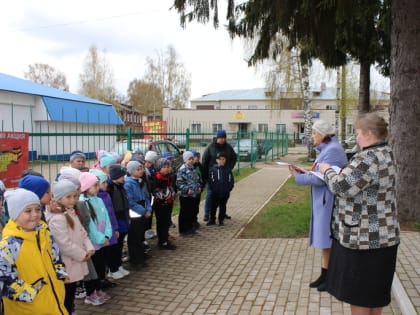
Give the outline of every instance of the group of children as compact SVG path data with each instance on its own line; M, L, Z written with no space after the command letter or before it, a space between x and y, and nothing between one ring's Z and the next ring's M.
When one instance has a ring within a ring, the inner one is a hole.
M85 303L96 306L103 304L111 298L105 289L118 285L106 278L120 279L131 273L123 267L123 253L126 241L131 270L139 270L145 266L149 248L144 234L152 228L152 213L155 213L158 248L164 250L175 250L174 237L168 233L172 224L172 210L177 191L179 193L180 205L178 228L181 235L194 235L200 226L197 219L201 195L205 184L202 180L202 170L199 151L191 150L183 153L184 163L176 173L172 170L170 158L161 158L154 152L132 154L128 152L122 161L114 154L98 150L98 160L91 169L85 167L86 157L80 150L71 153L69 166L62 167L52 186L42 175L31 170L23 173L17 189L4 191L5 224L0 243L0 289L7 314L75 314L75 297L83 297ZM219 225L223 225L227 200L234 183L231 170L224 166L227 158L221 154L217 159L217 164L211 169L208 179L213 192L211 217L207 225L215 224L217 207L219 207Z

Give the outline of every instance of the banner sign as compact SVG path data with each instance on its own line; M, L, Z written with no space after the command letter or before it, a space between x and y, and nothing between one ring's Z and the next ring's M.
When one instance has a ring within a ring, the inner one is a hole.
M153 139L161 138L165 138L166 136L167 130L167 126L166 121L145 121L143 127L143 131L145 134L145 139L150 138L155 138ZM160 134L162 135L147 135L149 133L153 133Z
M22 172L28 168L28 153L29 133L21 132L0 132L0 178L4 183L7 188L14 188L18 186L18 181L20 180Z

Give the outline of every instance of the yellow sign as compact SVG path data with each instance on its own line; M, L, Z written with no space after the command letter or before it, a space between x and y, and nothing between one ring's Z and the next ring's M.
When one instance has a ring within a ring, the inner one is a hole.
M245 113L240 111L236 111L238 112L233 113L233 118L239 120L244 119L245 117Z

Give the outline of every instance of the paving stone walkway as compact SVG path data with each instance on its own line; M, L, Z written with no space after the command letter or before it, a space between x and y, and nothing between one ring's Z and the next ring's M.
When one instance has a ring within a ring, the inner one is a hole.
M226 220L223 227L202 225L199 236L189 237L180 237L173 228L170 232L176 236L177 251L159 251L156 247L156 243L152 240L152 257L148 262L150 266L141 271L134 271L127 277L118 281L118 287L108 291L113 298L102 306L88 306L77 300L77 315L104 314L122 315L149 314L174 315L225 314L233 315L282 314L350 314L350 307L338 301L327 293L321 293L308 287L308 283L319 274L321 257L320 252L308 247L306 238L294 239L237 239L238 233L289 177L289 173L285 167L263 164L260 170L237 183L228 203L228 213L232 216L232 220ZM384 309L383 314L402 314L394 298L391 305ZM419 274L419 270L412 270L406 267L407 277L401 281L410 281L411 272ZM419 293L419 282L411 284ZM399 269L402 263L399 259ZM414 259L418 261L418 255Z

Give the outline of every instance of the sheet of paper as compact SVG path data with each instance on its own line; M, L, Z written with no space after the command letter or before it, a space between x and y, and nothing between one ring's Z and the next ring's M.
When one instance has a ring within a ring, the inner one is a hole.
M293 164L291 164L286 162L282 162L279 161L275 162L275 163L282 166L289 166Z
M129 209L129 217L132 218L140 218L141 216L141 215L131 209Z

